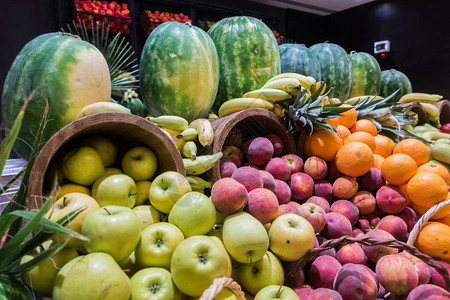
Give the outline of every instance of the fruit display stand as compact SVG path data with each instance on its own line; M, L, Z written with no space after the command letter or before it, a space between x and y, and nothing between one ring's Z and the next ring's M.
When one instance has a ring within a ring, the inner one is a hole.
M142 27L144 31L147 36L159 25L165 22L174 21L183 23L188 22L192 23L192 21L187 14L181 12L177 13L153 11L149 10L144 10L140 17L140 22Z

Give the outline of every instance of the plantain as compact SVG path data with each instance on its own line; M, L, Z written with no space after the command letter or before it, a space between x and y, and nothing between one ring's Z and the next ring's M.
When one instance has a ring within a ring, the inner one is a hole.
M183 146L180 151L181 155L185 158L191 158L192 160L196 160L197 152L197 147L194 141L187 141Z
M186 175L197 175L202 174L211 169L215 163L219 161L222 157L223 156L222 152L218 152L216 153L211 155L207 155L197 156L195 161L189 158L184 158L183 161L185 167L186 173Z
M164 116L154 117L148 117L147 119L153 123L154 123L160 126L177 132L181 132L188 128L188 121L181 117L177 116L167 115L162 115Z
M197 138L199 142L203 147L207 147L211 146L214 140L214 130L212 126L210 121L206 119L196 119L189 124L189 127L197 130Z
M131 114L131 110L117 103L111 102L96 102L87 105L81 109L78 118L81 118L88 115L98 113L117 112Z
M192 175L190 176L186 176L192 188L201 189L206 188L210 188L212 187L212 183L207 181L200 177L198 176Z
M177 135L177 138L181 138L185 140L186 141L196 141L198 137L198 133L196 128L188 128L184 130L184 131Z

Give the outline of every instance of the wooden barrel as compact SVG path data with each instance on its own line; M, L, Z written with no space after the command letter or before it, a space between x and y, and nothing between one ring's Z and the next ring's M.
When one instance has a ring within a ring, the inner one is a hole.
M31 209L39 208L44 203L44 197L49 194L51 187L45 179L49 166L53 159L57 159L58 155L78 146L81 139L91 135L101 135L110 138L115 141L119 148L123 152L135 146L146 146L154 152L158 160L158 167L155 176L166 171L177 171L185 176L185 169L179 152L170 138L155 125L141 117L132 114L116 113L97 113L78 119L67 125L54 134L46 143L40 151L35 161L30 176L28 188L28 207Z
M293 137L288 131L283 121L276 115L272 112L264 109L253 108L255 109L246 109L242 111L231 114L222 118L210 120L214 130L214 134L213 153L222 151L223 147L227 145L226 141L233 129L238 128L242 135L242 143L256 137L263 136L269 133L275 133L280 137L283 143L283 150L282 155L292 153L296 153L296 146ZM220 171L220 161L212 167L212 179L216 181L221 178Z
M448 100L442 100L435 103L434 104L440 111L440 123L443 124L450 123L450 101Z

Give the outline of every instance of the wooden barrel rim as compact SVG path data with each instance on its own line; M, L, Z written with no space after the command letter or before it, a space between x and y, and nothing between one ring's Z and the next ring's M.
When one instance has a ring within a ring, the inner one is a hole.
M443 124L450 123L450 101L448 100L441 100L433 104L439 109L440 113L440 123Z

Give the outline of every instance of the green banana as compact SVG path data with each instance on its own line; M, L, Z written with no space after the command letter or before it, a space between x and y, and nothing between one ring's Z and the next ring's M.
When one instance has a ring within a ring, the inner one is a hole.
M202 189L203 188L210 188L212 187L212 183L205 180L198 176L192 175L190 176L186 176L192 188Z
M415 126L413 131L415 132L413 133L424 133L426 132L433 131L435 130L431 130L427 127L422 125L418 125L420 126Z
M186 141L196 141L198 136L198 134L197 129L193 128L188 128L186 129L178 135L177 134L177 138L181 138L185 140Z
M446 164L450 164L450 144L440 143L434 143L431 145L432 151L431 155L432 153L433 158Z
M160 126L177 132L181 132L188 128L188 121L181 117L177 116L167 115L163 115L165 116L153 117L148 117L147 119L153 123L154 123Z
M435 94L421 93L409 93L405 95L404 95L400 98L398 102L401 103L405 103L412 102L416 101L422 103L434 103L442 99L444 97L443 96Z
M270 102L262 99L254 98L234 98L236 99L231 99L222 103L219 109L219 117L223 117L235 112L241 111L248 108L261 108L270 110L273 109L273 104Z
M269 79L266 83L266 84L273 81L280 79L291 78L297 79L302 86L307 89L311 89L313 84L317 81L314 78L310 76L306 76L298 73L283 73L276 75Z
M192 160L196 160L197 152L197 147L194 141L186 141L188 142L184 143L183 147L182 147L180 152L183 157L187 158L191 158Z
M248 92L243 95L243 98L256 98L274 102L287 100L292 98L292 95L282 90L278 89L272 89L266 88L268 89L261 89L255 90Z
M450 134L439 132L432 131L428 131L428 132L421 133L420 136L425 139L429 140L446 139L450 139Z
M440 123L440 112L438 108L432 104L428 103L421 103L422 106L426 112L430 121L438 124Z
M193 121L189 124L190 129L191 128L195 128L197 130L199 143L204 147L208 147L212 145L214 140L214 130L210 121L209 120L200 118Z
M131 114L131 110L125 107L120 104L112 102L96 102L87 105L81 109L78 118L81 118L88 115L98 113L113 112L117 112Z
M207 155L197 156L196 160L193 160L188 158L184 158L183 161L185 167L186 173L186 175L198 175L204 173L212 168L214 164L220 160L222 158L223 154L222 152L218 152L216 153L211 155Z
M262 89L278 89L286 92L293 95L297 95L301 89L302 87L300 81L294 78L282 78L271 81L270 81L263 85Z

